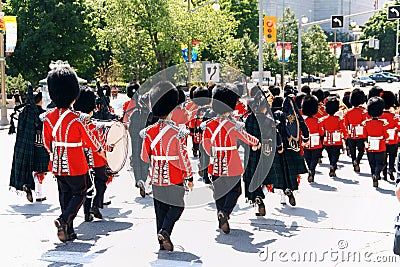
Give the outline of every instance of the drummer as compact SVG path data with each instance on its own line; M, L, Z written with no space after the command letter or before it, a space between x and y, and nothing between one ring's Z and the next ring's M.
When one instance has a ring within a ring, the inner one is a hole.
M94 217L102 220L103 217L99 209L103 209L104 195L107 188L106 182L107 184L108 176L106 171L107 159L101 154L92 150L93 149L84 146L84 150L89 168L92 168L93 182L88 175L88 188L87 197L84 203L84 207L85 221L88 222L93 221ZM101 128L96 126L90 119L96 106L96 98L94 92L89 89L82 89L79 97L73 105L74 110L85 113L86 117L85 124L92 135L104 146L103 141L105 137ZM94 188L96 192L93 198Z

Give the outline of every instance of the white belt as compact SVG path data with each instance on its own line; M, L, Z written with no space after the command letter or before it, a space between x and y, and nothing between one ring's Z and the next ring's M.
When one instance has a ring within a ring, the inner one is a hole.
M236 150L237 148L236 146L233 146L229 147L213 147L213 150L216 151L225 151Z
M167 161L178 160L179 158L179 156L152 156L153 160L163 160Z
M380 140L384 138L382 137L373 137L369 136L368 139L369 140Z
M56 147L78 147L82 146L82 142L75 143L59 142L53 142L53 145Z

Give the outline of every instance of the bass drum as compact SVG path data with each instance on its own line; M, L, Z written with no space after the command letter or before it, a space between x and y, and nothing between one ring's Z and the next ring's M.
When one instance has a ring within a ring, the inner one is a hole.
M129 143L128 137L128 133L125 126L120 121L115 121L110 125L108 130L106 134L106 147L114 147L109 151L107 151L111 149L106 149L106 154L107 162L108 166L112 173L118 173L124 166L127 160Z

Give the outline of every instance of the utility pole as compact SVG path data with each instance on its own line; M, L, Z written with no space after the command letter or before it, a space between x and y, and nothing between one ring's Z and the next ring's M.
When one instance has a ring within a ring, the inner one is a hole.
M337 31L338 30L334 29L334 54L333 59L334 57L333 62L334 62L333 73L333 83L332 87L336 87L336 52L337 46L336 48L337 44L336 43L337 39L336 41L337 35ZM322 80L321 83L322 85Z
M259 63L258 70L258 79L260 88L262 88L263 76L263 31L263 13L262 4L261 0L258 1L259 13L259 35L258 62Z
M4 126L9 124L7 117L7 106L6 108L7 103L6 98L7 98L6 94L5 79L5 60L4 41L4 32L0 34L0 62L1 82L1 94L2 98L1 109L1 115L0 126ZM0 1L0 12L2 12L2 5L3 5L2 1ZM4 18L4 13L3 15L3 20Z
M190 90L191 76L191 67L192 59L191 48L192 40L190 30L190 26L189 28L189 34L188 51L188 75L187 82L188 90ZM190 4L191 0L188 0L188 7L189 23L190 25L191 17L191 8Z

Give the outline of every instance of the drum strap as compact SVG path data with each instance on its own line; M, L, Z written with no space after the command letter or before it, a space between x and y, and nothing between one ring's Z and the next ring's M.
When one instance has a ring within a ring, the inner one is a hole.
M221 130L223 126L227 123L227 120L224 120L223 122L219 124L212 136L211 139L211 144L213 144L217 135Z
M56 135L56 133L61 124L63 120L71 111L68 108L59 118L56 123L52 131L52 137L54 138Z
M158 134L153 141L150 146L150 147L152 151L161 139L162 137L171 127L170 125L166 125Z

